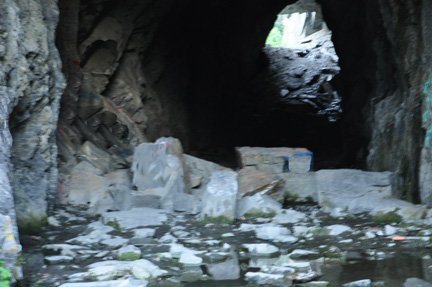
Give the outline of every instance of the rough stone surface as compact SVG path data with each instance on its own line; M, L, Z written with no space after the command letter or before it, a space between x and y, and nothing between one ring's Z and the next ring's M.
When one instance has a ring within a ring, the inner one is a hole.
M64 87L64 79L60 69L61 65L60 58L55 43L55 33L58 17L57 1L47 1L42 3L35 1L28 2L16 1L2 1L0 18L4 19L2 31L5 54L1 55L2 63L0 79L6 79L5 75L9 75L9 81L1 83L0 97L10 99L9 112L16 106L11 115L9 125L14 141L11 151L11 160L15 170L10 175L14 191L14 195L17 213L17 220L21 230L30 229L38 229L46 222L48 205L47 198L52 201L58 182L56 161L57 153L57 148L55 144L55 133L59 109L60 97Z
M339 207L353 213L369 212L391 207L400 207L412 205L408 202L392 198L392 187L390 179L391 172L369 172L354 170L343 169L341 170L321 170L316 173L316 179L318 190L319 205L332 208Z
M278 214L273 218L273 222L280 224L294 223L298 223L298 222L306 219L306 216L302 213L294 210L288 209L282 209L284 210L280 210Z
M179 158L174 155L168 154L168 142L164 142L162 143L143 143L135 148L134 158L132 166L133 176L133 183L137 186L139 191L145 192L149 194L159 196L161 206L165 209L171 211L173 210L173 197L178 193L185 193L185 184L182 164Z
M208 184L202 200L203 204L201 213L201 217L204 218L208 217L213 218L224 217L229 220L234 221L236 216L237 198L238 194L237 173L230 171L217 171L212 173L211 180Z
M73 204L80 205L87 205L91 207L99 203L101 200L110 198L109 190L108 188L112 183L107 177L101 176L103 175L102 171L96 168L87 161L81 161L72 171L70 183L69 198L69 202Z
M279 189L282 184L282 180L275 176L261 171L249 169L241 169L238 173L238 183L239 193L242 197L254 195L256 193L266 194L270 194L275 192Z
M168 218L166 214L163 210L158 209L146 208L134 208L127 211L107 212L102 214L102 219L105 224L111 223L118 224L119 228L123 230L128 230L140 227L155 226L163 224Z
M248 168L263 171L272 174L278 174L289 171L299 173L304 173L310 171L312 160L312 153L308 150L304 148L273 148L251 147L238 147L236 149L240 163L243 168Z
M16 219L22 231L26 229L37 230L47 221L47 197L51 198L56 188L57 180L55 133L60 96L64 85L64 79L60 69L60 59L55 44L55 31L58 19L58 10L56 1L17 1L5 0L0 2L1 35L0 56L0 198L2 198L0 214L0 240L1 250L0 260L4 260L6 268L14 270L16 277L20 274L19 267L12 267L21 248L18 239ZM14 209L11 185L13 185L16 213ZM14 143L12 147L12 136Z
M248 249L248 250L252 256L270 256L278 253L279 252L279 248L273 245L265 243L261 243L257 244L243 244L244 247Z
M218 164L205 160L186 154L184 154L187 169L192 179L194 176L197 180L200 179L196 185L201 187L205 187L209 183L211 178L211 174L215 171L225 170L227 169Z
M252 196L246 196L239 200L238 204L237 213L237 217L242 217L240 216L248 215L257 217L261 215L272 214L276 214L281 210L282 206L281 204L268 196L258 193Z
M315 172L311 172L307 173L285 173L278 175L283 179L285 183L281 191L276 193L271 196L280 200L286 199L296 201L300 201L311 200L317 202L318 198L317 185L315 179Z
M417 278L408 278L404 283L404 287L432 287L432 284L424 280Z

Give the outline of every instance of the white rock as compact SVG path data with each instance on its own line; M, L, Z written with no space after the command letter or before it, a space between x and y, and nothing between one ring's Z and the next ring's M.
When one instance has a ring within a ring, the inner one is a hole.
M213 218L224 217L229 220L234 221L237 204L238 185L237 182L237 174L232 171L216 171L212 173L211 179L207 186L202 199L202 206L201 217L204 218L208 217Z
M158 242L163 243L175 243L179 240L177 238L169 233L167 233L163 235L158 241Z
M46 262L51 265L63 263L68 263L73 261L74 259L74 258L70 256L55 255L53 256L46 256L45 259Z
M118 225L121 230L126 230L135 229L141 227L152 226L156 226L161 225L168 220L168 218L165 211L160 209L146 208L133 208L133 209L125 211L107 212L102 214L102 220L106 225L112 222Z
M318 190L319 206L326 206L332 208L339 207L346 210L351 213L374 212L390 207L394 208L414 205L410 203L392 197L391 177L394 175L390 172L369 172L358 170L342 169L336 170L321 170L316 172L316 178Z
M373 232L369 231L368 230L365 234L366 237L370 239L373 238L377 237L376 236Z
M338 224L334 225L326 226L325 229L329 230L329 235L334 236L340 235L341 234L345 232L351 232L352 230L349 226L343 225L339 225Z
M235 234L230 232L231 233L225 233L220 236L224 238L229 237L235 237Z
M306 219L306 215L300 212L294 210L286 209L285 209L280 212L273 218L273 222L281 224L293 223L297 223Z
M284 275L272 274L270 274L262 272L247 272L245 275L245 280L259 285L270 285L283 286L280 284L283 284L284 280Z
M290 267L275 266L271 266L265 265L267 266L262 266L260 269L260 271L271 274L276 274L283 275L291 273L295 273L296 271L295 269Z
M362 279L364 280L360 280L344 284L343 283L343 287L370 287L371 285L371 280L369 279Z
M128 245L119 249L116 251L117 255L120 260L125 260L129 258L135 258L135 260L140 258L142 253L141 251L142 250L137 247L132 245Z
M294 227L293 225L293 231L294 235L296 235L297 236L306 234L311 229L308 227L299 225L295 225Z
M141 238L143 238L154 237L156 230L157 229L147 228L142 228L140 229L134 229L134 237Z
M255 229L255 233L257 238L265 240L272 240L281 235L290 235L291 233L288 228L276 225L270 224L268 225L264 225L260 226Z
M244 247L248 249L249 253L251 253L252 256L270 256L279 252L279 248L273 245L272 245L265 243L260 243L258 244L243 244Z
M115 230L112 226L107 226L98 221L92 223L88 226L87 230L90 231L87 235L78 236L78 237L70 239L65 242L70 243L74 243L84 245L89 245L98 243L104 240L111 239L112 235L106 234Z
M141 260L132 261L131 264L131 274L137 279L143 280L152 278L156 278L164 275L168 273L166 270L161 269L150 261L143 259L139 259Z
M281 209L282 205L278 202L267 195L259 194L261 193L256 193L255 195L249 196L244 197L238 201L237 219L246 214L263 214L278 213Z
M391 235L395 235L393 234L397 233L398 230L399 229L390 225L386 225L384 229L384 231L387 236Z
M201 264L203 260L202 258L192 254L183 252L180 257L179 262L180 263L187 265L201 265Z
M128 239L120 237L121 236L113 236L113 237L102 240L100 243L107 246L111 248L117 248L122 246L128 243L129 241Z

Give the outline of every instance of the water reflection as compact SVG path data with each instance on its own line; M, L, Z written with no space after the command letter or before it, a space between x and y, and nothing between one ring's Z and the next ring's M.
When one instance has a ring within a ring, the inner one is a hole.
M428 257L422 259L423 252L416 252L398 251L392 255L392 257L379 260L362 260L352 261L345 264L327 264L319 263L319 261L311 262L314 270L317 269L324 275L318 280L330 282L330 286L341 286L345 283L363 279L370 279L374 282L383 282L384 286L401 287L407 278L416 277L432 282L432 268L428 267L432 265L432 258ZM204 286L223 287L242 287L247 286L247 282L243 280L244 276L244 272L240 272L237 257L235 256L223 262L215 264L207 265L209 274L214 276L211 281L189 283L184 287L200 287ZM256 268L265 265L271 265L278 258L252 258L249 262L249 268ZM240 279L234 280L228 280L230 277L235 278L240 273ZM224 279L221 281L216 281L219 279Z
M321 267L323 274L322 280L330 282L331 286L341 286L345 283L363 279L370 279L374 282L380 281L385 283L385 286L390 286L394 287L403 286L403 282L408 278L415 277L430 280L431 276L427 271L428 266L430 266L431 261L422 260L420 257L404 252L396 252L392 258L371 261L363 260L345 264L346 265L326 265Z

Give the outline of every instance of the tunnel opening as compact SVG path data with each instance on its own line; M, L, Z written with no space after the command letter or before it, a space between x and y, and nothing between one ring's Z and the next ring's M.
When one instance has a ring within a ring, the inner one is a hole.
M69 84L63 95L59 126L59 153L61 172L68 173L61 166L72 167L78 163L77 157L82 157L82 147L87 141L112 155L128 154L136 143L143 141L155 141L162 136L172 136L180 139L187 153L231 167L237 167L235 147L244 146L277 147L304 147L314 152L314 169L351 167L362 168L366 154L358 151L362 148L351 135L356 133L347 122L342 110L342 97L337 84L340 70L330 31L324 21L320 6L315 1L303 0L291 5L294 1L278 1L270 5L257 0L246 7L226 2L206 3L191 1L200 10L208 13L195 13L188 10L189 6L168 2L139 4L131 0L123 6L110 1L108 5L86 3L82 8L62 0L61 8L71 14L74 10L78 20L75 37L68 37L71 31L63 31L61 27L69 27L60 18L58 42ZM279 15L290 15L290 20L300 19L294 40L289 40L291 48L267 46L269 32L274 31L274 25L289 17ZM226 14L230 21L220 21L220 13ZM76 40L75 49L68 45L72 38ZM121 152L113 150L119 145ZM361 94L358 100L366 98Z
M233 83L217 96L217 101L207 98L203 104L190 109L192 133L190 151L195 155L233 167L237 164L234 147L239 146L283 147L306 147L315 153L315 169L347 167L354 164L345 162L346 144L343 136L345 127L340 120L342 112L341 98L332 86L333 79L340 71L338 60L331 38L331 33L323 19L320 5L313 1L299 1L284 7L273 15L276 19L273 26L268 26L265 34L266 38L260 45L260 52L257 58L257 66L250 77L240 83ZM196 116L196 109L203 109L201 117ZM280 31L280 38L275 37L275 29Z

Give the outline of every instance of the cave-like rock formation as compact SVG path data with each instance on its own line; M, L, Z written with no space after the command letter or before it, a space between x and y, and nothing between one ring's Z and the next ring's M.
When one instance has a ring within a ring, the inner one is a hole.
M209 1L137 0L116 1L112 0L31 0L0 0L0 160L1 228L17 237L16 217L21 228L36 228L45 221L53 193L66 191L70 173L78 162L94 153L104 154L114 162L107 165L107 172L118 167L127 167L131 148L140 142L156 139L161 136L173 136L179 138L188 152L199 152L211 149L221 150L239 145L304 146L315 152L319 167L350 167L395 171L400 174L401 196L412 201L432 205L432 154L431 147L432 125L432 19L432 3L426 0L352 1L334 0L320 1L325 21L332 32L341 72L331 83L342 98L343 114L338 122L330 122L321 117L311 117L304 111L282 107L270 110L269 99L279 98L279 90L267 81L261 82L270 63L263 52L265 40L278 13L294 0ZM19 248L15 248L8 262L13 262ZM15 197L16 216L12 201L12 189ZM57 145L60 174L57 170ZM0 236L2 247L6 239Z

